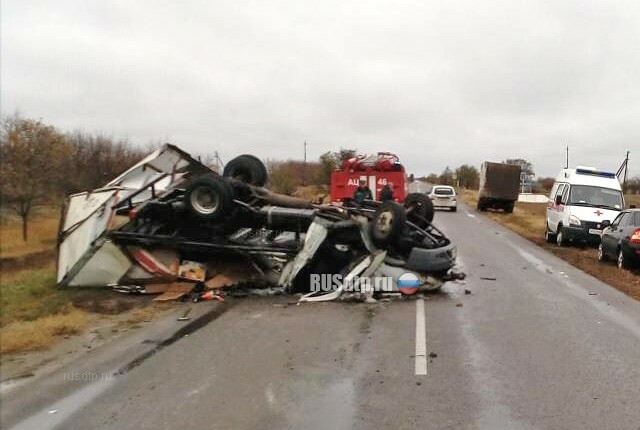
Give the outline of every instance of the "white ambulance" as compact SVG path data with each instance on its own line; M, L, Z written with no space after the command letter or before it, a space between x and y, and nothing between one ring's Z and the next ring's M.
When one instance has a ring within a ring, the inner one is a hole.
M578 166L574 169L563 169L557 176L549 197L549 201L546 212L546 230L545 237L548 243L556 242L560 246L568 244L569 242L580 243L599 244L602 227L602 222L606 220L612 221L624 207L624 201L621 186L619 181L614 173L598 171L595 167Z

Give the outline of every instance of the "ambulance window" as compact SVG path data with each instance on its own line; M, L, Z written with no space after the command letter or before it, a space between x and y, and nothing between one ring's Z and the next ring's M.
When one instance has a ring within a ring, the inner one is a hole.
M564 188L564 190L562 196L562 204L567 204L569 194L570 186L568 185L567 184Z
M556 196L561 196L565 187L565 185L564 184L560 184L558 187L556 195L554 196L554 200L558 197Z
M554 185L552 187L550 194L550 198L552 201L554 197L558 188L558 183L554 183Z

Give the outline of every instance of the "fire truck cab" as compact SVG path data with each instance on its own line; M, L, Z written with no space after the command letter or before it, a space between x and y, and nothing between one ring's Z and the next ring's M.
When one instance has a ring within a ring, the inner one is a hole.
M378 152L377 154L366 156L359 156L343 160L341 169L333 171L331 175L331 184L330 188L331 202L336 203L342 202L346 199L352 199L361 179L365 180L372 193L374 200L379 200L382 188L389 183L393 184L392 188L395 202L403 202L406 195L406 181L405 170L397 155L387 152Z

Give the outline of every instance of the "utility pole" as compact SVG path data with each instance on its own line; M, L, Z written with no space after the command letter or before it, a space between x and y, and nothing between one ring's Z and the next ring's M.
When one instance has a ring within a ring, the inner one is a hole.
M626 191L626 185L628 173L628 168L629 156L630 152L628 151L627 150L625 158L623 162L618 170L616 174L617 178L620 180L622 175L622 185L623 191Z
M216 149L216 151L214 151L214 165L216 169L217 172L220 173L222 172L222 168L224 165L224 164L220 156L219 157L219 153Z
M625 169L623 179L623 189L626 193L626 187L628 171L629 153L629 151L627 151L625 161L624 160Z
M306 166L307 158L307 142L305 139L304 144L304 162Z
M569 168L569 147L567 144L566 149L566 163L565 168Z
M302 181L302 185L306 185L307 173L307 140L305 140L304 143L304 159Z

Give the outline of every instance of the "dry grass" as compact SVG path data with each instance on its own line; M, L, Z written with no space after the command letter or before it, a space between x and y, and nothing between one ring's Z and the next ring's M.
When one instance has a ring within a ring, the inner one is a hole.
M28 225L28 235L29 239L26 243L22 238L22 224L19 218L11 214L4 213L0 220L0 258L12 258L26 256L33 253L54 249L59 225L59 211L55 208L44 208L34 215Z
M326 186L309 185L307 186L300 186L294 191L293 196L301 198L310 201L315 202L319 202L324 201L324 203L329 203L329 197L328 199L329 192Z
M625 195L625 202L628 208L631 205L635 205L635 206L640 208L640 194L633 195L627 194L629 195Z
M634 298L640 300L640 276L635 272L619 269L613 264L601 263L597 262L597 249L589 247L559 247L554 244L547 244L544 239L546 205L537 203L517 203L512 214L488 211L482 213L487 216L573 265L591 275L611 285ZM477 201L477 191L460 190L461 199L467 204L475 208ZM627 202L635 200L626 196Z
M45 348L49 346L54 342L56 337L75 334L79 333L85 328L89 321L89 316L84 312L73 308L61 313L43 317L30 321L17 321L0 328L0 353L4 354L9 353L35 350Z
M0 353L7 353L28 351L47 348L63 336L72 335L83 331L96 314L105 315L121 314L127 324L132 325L149 320L164 308L158 307L145 307L150 298L124 295L101 289L58 289L55 285L55 239L58 231L59 213L54 207L40 211L29 224L29 242L22 241L21 221L15 216L3 211L0 221L0 306L2 311L0 315Z
M94 315L112 315L121 314L130 325L151 319L157 312L162 311L161 307L149 309L143 307L150 301L149 297L125 295L101 289L59 289L55 287L55 275L53 263L49 262L45 267L33 270L21 270L2 274L0 281L0 306L2 310L0 317L0 351L4 353L28 351L47 348L63 336L75 334L84 330Z

